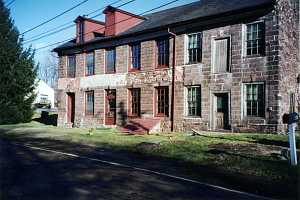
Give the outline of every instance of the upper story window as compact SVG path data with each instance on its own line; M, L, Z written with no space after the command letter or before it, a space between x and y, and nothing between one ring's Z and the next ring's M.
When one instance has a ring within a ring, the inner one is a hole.
M202 116L201 115L201 87L199 86L189 86L191 87L187 87L187 112L187 116L198 117Z
M161 39L156 41L157 47L157 67L160 68L168 67L169 65L169 39L167 38L163 39Z
M258 55L263 55L265 50L265 30L264 32L265 27L264 22L258 22L254 23L248 24L246 26L246 32L247 36L246 37L246 54L247 56Z
M228 38L220 38L222 39L218 39L214 40L213 45L212 61L213 66L212 67L213 69L213 73L222 73L229 72L230 54L230 39Z
M245 112L246 116L263 117L264 117L265 113L265 101L264 88L264 84L262 83L250 83L244 85L244 93L245 105L244 103Z
M94 113L94 91L87 91L85 97L86 98L85 101L85 113L88 115L93 115Z
M94 53L90 53L86 54L86 76L89 76L94 75L95 71L94 66Z
M196 33L194 34L190 34L187 36L188 38L187 55L188 53L187 59L188 57L188 64L191 64L198 63L202 62L202 33Z
M76 69L76 56L74 55L70 55L72 56L68 56L67 67L67 75L69 78L73 78L75 77Z
M141 66L141 44L139 43L135 43L137 44L132 44L131 47L131 69L135 70L139 70Z
M106 52L106 73L115 73L116 71L115 65L116 63L116 49L114 48L109 48L111 49L107 49Z

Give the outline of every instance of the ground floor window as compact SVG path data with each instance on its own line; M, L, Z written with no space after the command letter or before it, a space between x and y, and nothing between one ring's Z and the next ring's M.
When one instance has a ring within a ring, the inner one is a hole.
M245 84L244 88L245 94L244 98L245 100L245 106L246 116L263 117L264 117L265 113L265 103L264 84L262 83L248 83L250 84Z
M157 112L156 111L157 116L169 116L169 88L167 87L157 87L156 90L156 96Z
M87 91L85 97L85 113L88 115L93 115L94 113L94 91Z
M186 88L187 94L186 98L186 102L187 116L198 117L202 116L201 115L201 87L199 86L190 86Z
M130 95L131 109L131 113L129 113L133 116L140 116L140 111L141 105L140 107L141 103L140 98L141 92L140 88L132 88L134 89L130 89Z

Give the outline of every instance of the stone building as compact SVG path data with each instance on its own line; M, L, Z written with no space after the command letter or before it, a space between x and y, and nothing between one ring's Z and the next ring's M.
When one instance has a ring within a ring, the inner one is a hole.
M58 87L59 103L58 126L70 127L122 126L132 131L144 131L149 132L162 131L217 130L268 132L279 132L283 129L282 114L299 109L298 97L300 89L299 42L298 38L299 30L299 0L201 0L193 3L141 16L109 6L104 11L105 23L79 16L75 21L77 29L76 38L54 49L60 57Z

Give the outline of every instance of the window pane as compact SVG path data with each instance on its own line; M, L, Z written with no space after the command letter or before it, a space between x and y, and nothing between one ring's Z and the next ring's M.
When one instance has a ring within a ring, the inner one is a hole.
M264 104L264 85L262 84L247 84L246 87L246 103L247 109L246 107L247 115L247 116L251 116L264 117L264 111L265 113Z
M76 56L68 56L68 64L67 73L68 77L75 77L76 65Z
M86 92L86 114L93 114L94 112L94 92Z
M115 48L111 49L107 49L106 52L106 72L110 73L114 73L115 71L115 67L116 53Z
M140 42L139 44L135 44L131 46L131 50L132 64L132 68L137 69L141 68L140 67L141 53L141 49Z
M257 22L259 23L248 24L247 27L247 55L254 55L263 54L264 52L264 42L265 38L264 33L264 23L262 22Z
M160 115L168 116L169 114L169 92L168 87L158 87L157 90L157 114Z
M191 87L188 87L187 90L187 104L188 116L200 116L201 114L201 99L200 90L200 86L195 86Z
M94 53L89 53L88 55L87 53L86 60L86 75L94 75Z
M135 115L139 116L140 114L140 89L138 88L134 89L131 89L131 95L132 111L131 111L133 115Z
M196 33L198 34L194 34L188 35L188 62L191 63L197 63L202 61L202 34L200 33Z
M157 62L158 60L158 67L167 67L169 64L169 39L166 39L162 40L158 40L157 43L158 58Z

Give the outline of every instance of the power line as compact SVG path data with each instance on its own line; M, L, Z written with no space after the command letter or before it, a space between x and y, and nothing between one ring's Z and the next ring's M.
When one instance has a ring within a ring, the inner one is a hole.
M48 20L45 20L47 21L41 23L41 24L34 26L34 27L27 30L20 35L23 35L40 27L54 20L55 19L56 19L61 16L80 6L90 0L85 0L81 2L74 6L59 14L53 17Z
M147 13L161 8L174 3L178 1L181 1L179 0L174 0L172 1L171 1L167 3L161 5L157 7L151 9L137 15L143 15ZM36 50L36 51L49 47L60 44L64 42L70 41L71 40L75 38L73 37L71 38L69 38L65 40L61 41L51 44L41 47L37 49ZM104 29L105 28L113 26L117 24L128 20L134 17L130 17L130 18L125 19L111 25L106 27L97 29L86 33L83 35L87 34L100 30ZM134 1L136 0L132 0Z
M8 7L16 1L17 0L12 0L8 3L7 3L6 7Z
M40 37L36 39L31 40L30 42L33 42L42 38L50 36L59 32L63 30L65 30L74 26L73 24L69 26L58 30L54 32L48 34ZM116 7L116 8L120 8L121 7L129 4L137 0L131 0L129 1L124 3ZM97 17L103 14L103 13L99 14L98 14L92 17L93 18ZM95 30L87 33L86 34L94 32ZM104 8L108 7L106 6L104 7L102 8ZM25 43L27 43L26 41Z
M25 40L24 43L27 43L35 41L51 35L50 33L51 33L55 34L64 30L66 30L76 25L74 24L73 21L69 22L68 22L53 28L41 33L31 37ZM93 11L87 14L86 16L88 16L102 10L108 6L105 6ZM116 1L115 1L108 5L110 5L111 6L120 2L124 0L118 0ZM90 18L96 18L94 17L96 16L92 17Z

